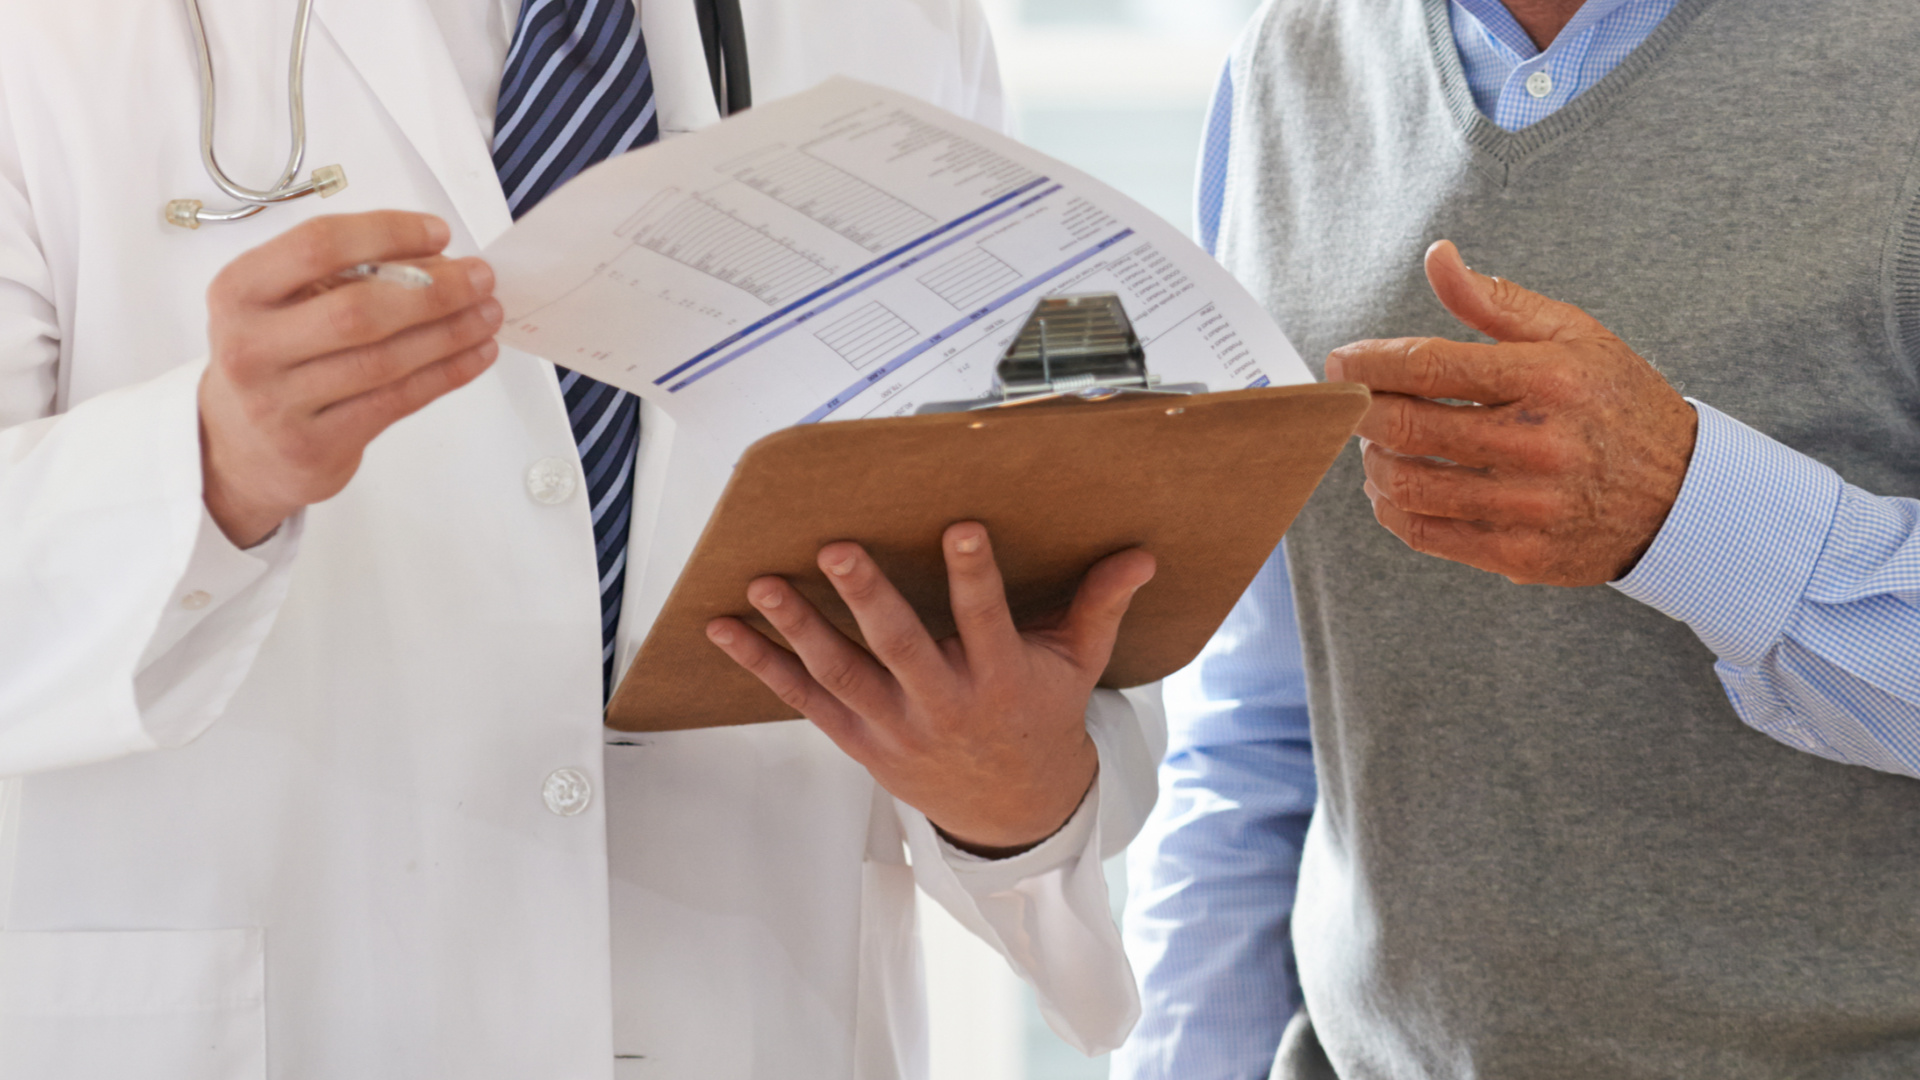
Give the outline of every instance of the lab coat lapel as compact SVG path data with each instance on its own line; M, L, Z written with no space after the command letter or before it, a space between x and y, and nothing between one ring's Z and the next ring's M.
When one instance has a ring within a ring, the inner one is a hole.
M478 245L484 247L513 223L485 139L475 120L439 28L421 0L328 0L315 5L315 19L360 75L445 190Z

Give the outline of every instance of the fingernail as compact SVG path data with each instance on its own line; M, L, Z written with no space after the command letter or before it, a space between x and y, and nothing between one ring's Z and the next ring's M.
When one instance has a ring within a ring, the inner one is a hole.
M829 572L838 577L844 577L850 574L856 566L857 558L849 555L844 561L828 565Z
M769 589L762 592L758 597L753 599L753 603L758 607L765 609L771 609L779 607L783 600L779 591L775 589Z
M499 346L497 340L489 339L478 346L478 353L484 360L491 361L497 358L499 351Z
M476 291L484 293L490 290L494 282L494 274L489 265L484 262L478 261L469 264L468 273L472 286Z
M479 311L482 318L490 326L498 326L502 320L503 312L501 305L496 301L490 298L481 304Z
M1344 366L1338 350L1327 358L1324 368L1326 379L1330 381L1343 381Z
M426 221L426 234L430 244L443 248L450 240L450 228L446 221L438 217L429 215Z
M711 640L720 645L728 645L734 641L734 635L729 627L724 624L716 624L708 628L708 634Z
M981 540L979 536L975 535L959 538L955 543L955 550L962 554L971 554L980 550Z

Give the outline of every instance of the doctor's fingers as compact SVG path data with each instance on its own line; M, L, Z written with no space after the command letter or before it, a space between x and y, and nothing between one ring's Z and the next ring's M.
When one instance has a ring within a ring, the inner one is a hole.
M411 289L383 281L364 281L328 289L298 303L278 307L213 313L209 326L212 361L222 374L239 386L255 388L274 383L285 369L301 362L384 340L411 327L432 322L474 306L490 297L492 270L479 259L450 260L430 270L435 282L427 288Z
M300 364L287 373L289 397L315 412L404 378L430 364L491 341L501 325L502 313L498 302L488 297L478 304L432 322L410 328L378 342L354 347Z
M859 715L819 684L795 655L776 645L741 620L733 618L714 619L707 627L708 637L732 659L754 675L787 704L811 721L852 757L862 761L872 752L869 727Z
M986 527L978 522L962 522L948 527L941 540L947 569L951 609L971 669L986 677L1017 668L1025 646L1012 618L1003 581Z
M864 549L854 542L838 542L822 547L816 561L854 617L872 655L881 662L911 698L923 702L953 700L957 680L952 661L940 644L934 641L915 611Z
M370 213L318 216L239 256L217 275L208 293L209 305L217 316L222 309L279 303L314 283L362 263L424 258L442 252L452 235L446 222L431 215L402 211L375 211Z
M299 360L381 342L414 327L422 326L489 302L494 282L493 271L482 259L472 258L449 261L432 269L433 285L415 290L381 281L364 281L333 288L300 303L263 314L244 330L271 338L275 344L262 346L262 354Z
M1088 570L1063 621L1055 628L1032 635L1035 639L1052 645L1085 675L1097 680L1107 667L1123 620L1138 590L1150 581L1158 568L1154 555L1135 547L1107 556Z
M428 364L403 377L372 390L323 408L313 420L319 444L360 449L392 424L442 396L475 380L490 367L500 351L497 343L489 339L476 346Z
M869 719L888 720L905 714L907 702L902 683L866 650L855 644L824 618L794 587L782 578L769 576L754 580L748 587L748 600L786 640L817 684L858 714Z

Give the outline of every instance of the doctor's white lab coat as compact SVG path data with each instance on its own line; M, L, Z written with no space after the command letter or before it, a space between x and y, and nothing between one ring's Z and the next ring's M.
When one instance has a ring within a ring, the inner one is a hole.
M510 225L482 128L424 0L318 0L308 69L309 165L341 163L350 189L191 233L162 223L161 205L180 196L220 204L198 161L196 64L178 0L0 0L0 778L0 1078L7 1080L826 1078L916 1076L926 1053L912 899L916 882L1030 979L1056 1027L1090 1051L1116 1045L1138 1009L1098 865L1131 837L1150 806L1162 725L1154 702L1101 691L1088 710L1102 765L1098 784L1066 830L1034 851L999 864L961 856L805 722L610 740L601 725L597 587L589 512L578 490L554 503L530 497L529 470L578 462L551 365L508 349L491 372L378 438L350 487L246 554L227 546L201 510L195 391L206 346L204 288L221 265L309 215L395 207L432 211L451 222L454 254L474 252ZM1002 111L987 31L972 0L746 0L756 97L768 101L839 72L890 85L991 123ZM275 175L285 155L284 76L293 0L204 0L220 78L220 155L243 183ZM624 667L696 538L723 478L674 450L671 422L645 411L619 659ZM642 12L666 131L690 130L715 119L690 2L646 0Z

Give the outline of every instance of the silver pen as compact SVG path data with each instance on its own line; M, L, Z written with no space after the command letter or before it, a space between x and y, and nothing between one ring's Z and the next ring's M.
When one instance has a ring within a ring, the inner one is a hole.
M427 271L415 266L399 263L362 263L343 271L341 276L353 280L377 280L397 285L409 289L421 289L429 287L434 283L434 278Z

